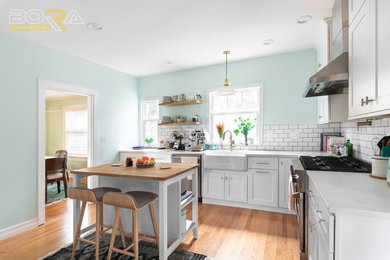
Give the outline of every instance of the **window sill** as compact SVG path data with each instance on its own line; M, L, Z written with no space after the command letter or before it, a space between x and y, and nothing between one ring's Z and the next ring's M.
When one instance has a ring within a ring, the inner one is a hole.
M68 155L68 160L77 161L87 161L88 159L88 155Z

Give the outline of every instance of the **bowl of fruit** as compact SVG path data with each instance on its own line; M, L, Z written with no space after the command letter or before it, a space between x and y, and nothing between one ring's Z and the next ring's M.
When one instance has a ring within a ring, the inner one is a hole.
M150 158L145 156L141 158L139 158L137 159L136 164L137 168L150 168L154 166L155 164L155 159L156 158L152 157L149 159Z

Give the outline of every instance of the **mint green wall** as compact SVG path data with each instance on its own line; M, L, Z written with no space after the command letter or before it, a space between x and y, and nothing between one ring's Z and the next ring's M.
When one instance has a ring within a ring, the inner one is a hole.
M63 53L25 40L10 33L0 32L0 155L1 175L0 190L1 212L7 214L0 214L0 230L13 225L35 218L37 214L36 208L37 204L37 79L40 78L99 90L99 100L97 129L99 134L96 138L100 141L100 136L107 136L107 142L98 144L99 155L97 155L99 163L108 163L118 159L118 149L138 144L138 128L136 123L138 118L137 78Z
M88 105L88 97L84 96L80 96L76 97L62 99L48 100L46 102L46 156L54 156L56 151L61 149L65 149L64 139L64 135L63 131L64 129L63 122L63 107L69 106L80 105Z
M308 82L309 77L315 73L316 69L316 52L312 49L309 49L300 51L230 63L228 69L231 86L249 84L261 82L264 84L264 124L282 124L315 123L317 115L317 100L313 98L302 99L302 93ZM139 95L140 99L144 99L154 97L161 97L165 95L173 95L182 93L189 94L200 93L205 99L208 89L222 88L224 80L225 65L217 65L140 78L139 81ZM177 114L191 116L197 113L201 116L202 122L206 123L207 115L207 104L162 108L160 114L169 115L173 115Z

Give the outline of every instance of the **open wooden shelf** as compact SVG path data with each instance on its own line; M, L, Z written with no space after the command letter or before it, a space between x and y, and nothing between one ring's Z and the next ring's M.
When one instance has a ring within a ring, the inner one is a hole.
M178 123L172 122L170 123L159 123L160 126L169 125L199 125L202 123L200 122L184 122Z
M159 106L176 106L185 105L198 104L202 104L202 102L197 100L193 100L189 101L182 101L178 102L164 103L159 104Z

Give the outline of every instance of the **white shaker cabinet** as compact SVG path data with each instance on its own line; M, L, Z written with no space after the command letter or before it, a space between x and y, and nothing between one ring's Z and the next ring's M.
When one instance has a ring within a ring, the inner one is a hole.
M292 159L290 158L280 158L279 161L279 207L284 208L288 208L288 200L289 182L289 178L291 174L290 171L290 167L292 164Z
M367 114L371 111L372 103L372 97L375 81L375 50L373 44L374 31L371 16L371 0L367 0L363 5L350 26L349 67L350 65L349 78L349 118L355 118Z
M390 9L390 0L370 0L376 3L375 13L374 17L376 26L376 37L377 59L376 63L377 67L377 79L373 96L374 101L372 111L380 113L387 111L387 114L390 113L390 48L389 50L390 42L390 17L389 13Z
M211 172L205 172L207 171L203 172L203 182L202 193L204 197L206 197L216 199L224 199L225 189L225 174L222 172L213 171Z
M317 98L318 110L318 123L321 124L336 122L343 122L347 120L348 116L348 95L346 94L340 95L320 96ZM318 71L322 69L327 65L329 60L333 59L333 53L332 24L332 18L328 18L321 21L319 29L319 33L317 37L316 45L317 55L317 69ZM341 48L341 53L336 52L337 56L342 53L342 46ZM341 29L341 16L340 18L340 31ZM339 35L343 35L340 32Z
M245 174L232 174L226 173L225 176L225 200L243 202L247 202L247 175Z
M203 173L203 185L202 192L204 197L207 198L223 200L241 202L247 202L247 173L232 172L216 170L205 170Z
M366 0L349 0L349 19L350 25L353 22L356 16L363 4Z
M347 120L348 116L348 94L336 94L338 95L322 96L318 97L318 123L321 124L339 122L343 122Z
M386 0L366 0L358 11L350 26L350 63L349 98L349 119L366 118L390 114L390 51L388 47L390 44L390 29L389 31L390 17L388 13L390 9L390 1Z
M249 169L249 183L248 202L253 204L278 207L278 170L258 169Z

